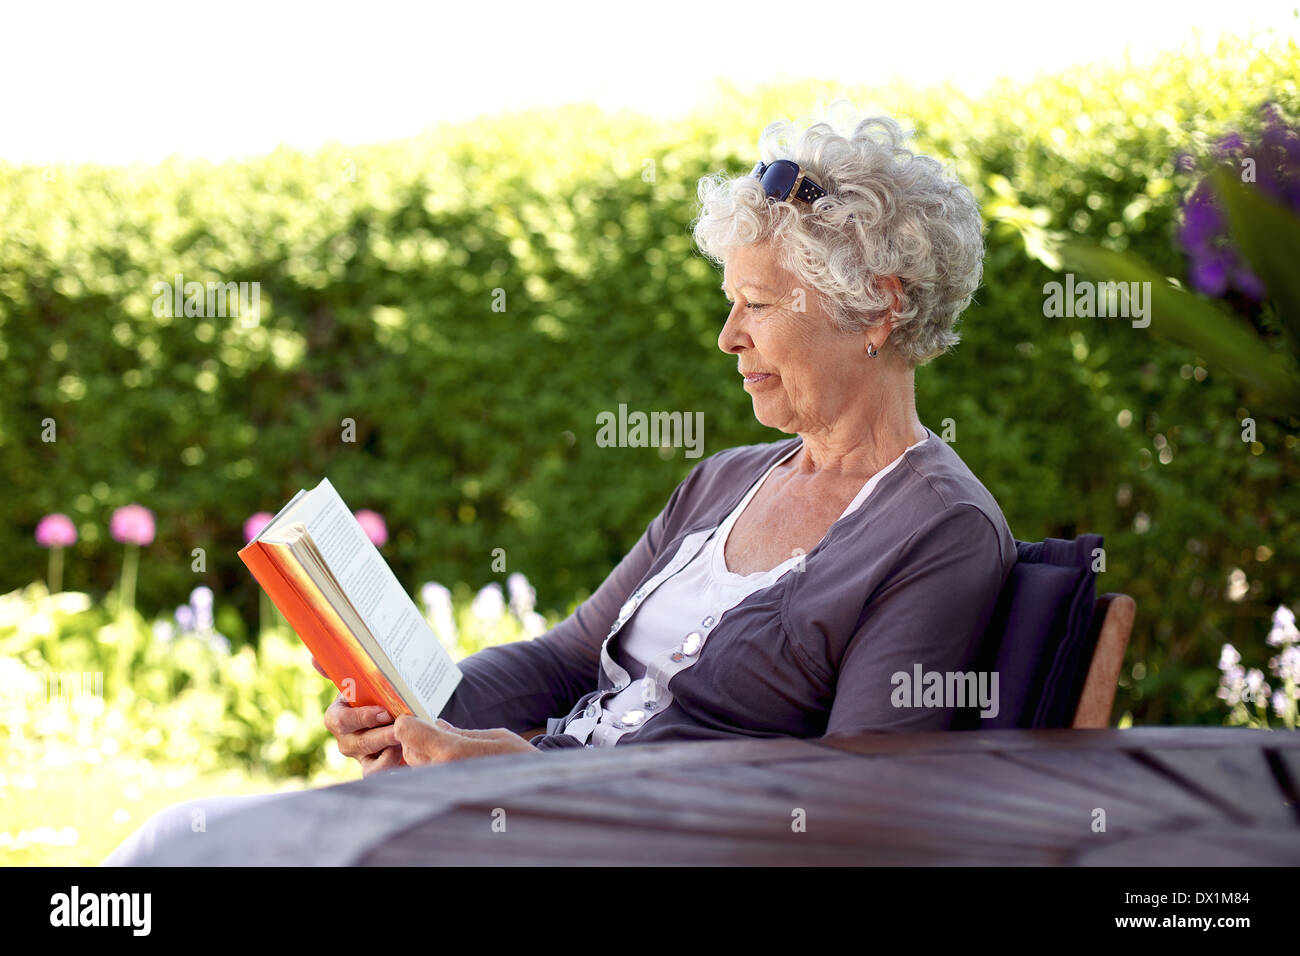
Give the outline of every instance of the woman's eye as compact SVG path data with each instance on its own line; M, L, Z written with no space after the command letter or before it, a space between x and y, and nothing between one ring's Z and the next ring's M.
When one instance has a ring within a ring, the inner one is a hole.
M746 307L753 310L760 310L769 306L766 304L761 304L752 302L748 302Z

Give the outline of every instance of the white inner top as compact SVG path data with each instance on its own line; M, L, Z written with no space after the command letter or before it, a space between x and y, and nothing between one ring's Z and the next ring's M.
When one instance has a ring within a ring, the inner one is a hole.
M793 456L800 446L796 446L791 453L772 465L717 528L693 560L648 595L620 633L621 649L644 669L650 661L681 646L688 634L697 634L705 640L722 616L751 594L770 586L792 569L802 572L804 555L797 552L772 569L742 575L728 570L725 561L725 543L738 517L775 468ZM625 730L635 729L663 710L672 697L647 676L604 700L598 723L610 725L621 719ZM906 449L901 455L870 478L841 514L839 520L861 506L881 480L912 449L928 440L928 436ZM593 740L617 740L614 735L595 733Z

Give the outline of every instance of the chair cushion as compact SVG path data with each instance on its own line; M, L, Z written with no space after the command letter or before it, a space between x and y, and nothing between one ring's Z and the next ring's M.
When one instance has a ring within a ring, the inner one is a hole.
M1072 540L1050 539L1039 542L1016 542L1018 560L1006 582L976 658L975 669L998 672L1000 713L988 718L966 715L960 726L977 729L1070 727L1097 638L1091 627L1095 599L1095 574L1092 570L1093 550L1102 546L1102 536L1090 534Z

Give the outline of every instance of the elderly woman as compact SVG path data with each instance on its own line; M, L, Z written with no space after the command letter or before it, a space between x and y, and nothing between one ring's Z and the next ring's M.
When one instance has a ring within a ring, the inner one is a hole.
M337 700L324 716L343 753L358 760L363 773L495 754L699 739L822 735L850 731L945 729L953 722L953 704L899 692L900 680L966 670L1016 557L1013 538L997 503L947 443L919 422L914 400L914 371L958 342L954 326L981 280L983 247L977 203L935 160L912 154L894 120L864 119L846 136L819 122L799 134L786 122L769 125L759 142L763 159L749 176L702 179L695 237L704 254L721 266L729 310L718 336L761 423L796 437L722 451L697 463L602 586L565 621L535 640L488 648L461 662L463 679L435 724Z
M763 160L749 176L704 178L694 236L705 255L721 265L730 310L719 333L718 348L731 356L760 423L798 437L720 452L698 463L597 592L556 628L534 641L489 648L462 662L464 678L436 725L335 702L325 723L365 772L500 753L726 737L811 737L846 731L944 729L953 721L951 700L923 708L898 686L918 674L961 672L970 661L1017 555L1012 535L995 500L948 445L919 421L914 403L914 371L959 341L953 327L981 280L983 247L978 207L968 189L946 177L938 161L911 153L896 122L876 116L862 121L845 137L819 122L798 136L788 123L769 125L760 142Z

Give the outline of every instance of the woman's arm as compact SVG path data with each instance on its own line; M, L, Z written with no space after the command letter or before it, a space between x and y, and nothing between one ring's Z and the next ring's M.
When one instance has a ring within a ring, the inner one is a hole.
M826 734L867 730L916 731L949 729L956 712L952 707L923 704L924 674L941 673L947 687L948 675L970 667L1012 566L1004 563L1001 537L983 511L965 503L945 512L915 534L903 552L900 570L866 603L858 627L840 663ZM976 675L976 686L990 695L996 687L989 675ZM923 681L915 688L918 664Z
M698 467L680 483L661 512L650 523L634 547L611 572L597 590L566 619L538 638L486 648L458 663L464 677L439 717L460 728L505 728L520 734L546 725L547 719L568 713L580 697L597 687L600 649L623 604L641 581L662 548L672 511Z

